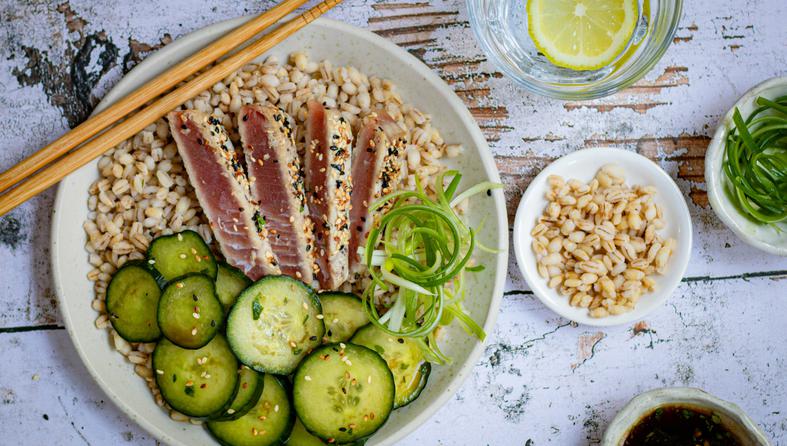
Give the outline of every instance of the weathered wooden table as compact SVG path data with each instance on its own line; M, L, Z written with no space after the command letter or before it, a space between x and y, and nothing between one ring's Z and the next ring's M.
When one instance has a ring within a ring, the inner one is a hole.
M695 386L737 403L759 423L776 444L787 444L787 260L750 249L721 224L709 207L703 182L703 154L720 115L746 90L769 77L787 74L787 4L784 0L686 1L683 22L667 54L645 79L618 95L592 102L560 102L526 94L492 67L473 38L463 0L410 3L348 0L328 16L370 29L406 48L440 74L465 101L489 139L507 188L510 217L530 179L550 160L579 148L605 145L633 149L659 162L684 191L694 220L694 250L687 276L670 301L646 320L630 326L601 330L569 323L542 306L528 290L513 261L498 324L475 371L458 394L430 420L402 443L409 445L577 445L597 443L615 412L637 393L661 386ZM273 3L248 0L216 3L193 0L113 2L94 0L1 0L0 15L0 170L8 167L85 118L97 100L133 65L169 40L218 20L257 12ZM61 323L49 272L49 224L53 190L0 219L0 444L151 444L155 441L113 406L87 375Z

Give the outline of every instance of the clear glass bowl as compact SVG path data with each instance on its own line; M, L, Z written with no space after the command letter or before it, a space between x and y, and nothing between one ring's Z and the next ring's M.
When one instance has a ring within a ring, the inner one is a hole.
M608 96L634 83L648 72L662 56L672 41L680 20L682 9L682 0L639 0L639 20L626 49L610 64L597 70L578 71L555 66L538 52L529 35L526 5L528 0L467 0L471 24L476 36L487 55L502 71L528 90L541 95L568 100L585 100Z

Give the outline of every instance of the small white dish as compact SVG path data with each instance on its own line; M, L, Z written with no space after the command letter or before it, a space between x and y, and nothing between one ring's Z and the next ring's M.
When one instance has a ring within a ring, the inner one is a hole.
M676 387L651 390L635 397L617 414L608 427L599 446L622 446L632 428L643 418L660 407L676 405L684 405L689 407L709 410L720 417L722 425L739 437L744 444L754 446L769 446L768 439L758 426L741 408L734 404L720 399L700 389L684 387Z
M133 365L113 348L106 330L96 329L94 322L98 315L91 307L93 284L87 278L90 267L84 246L86 237L82 226L87 216L88 187L98 176L97 159L61 180L53 210L51 251L54 286L65 325L79 355L94 380L120 409L163 444L178 446L215 444L204 427L171 421L166 411L158 408L143 379L135 374ZM462 189L482 181L501 182L492 154L476 122L462 101L438 75L416 58L393 43L369 31L325 18L320 18L267 52L284 60L292 52L303 49L316 59L329 59L336 65L352 64L363 72L393 80L406 101L433 115L434 126L441 129L446 141L462 141L466 150L449 165L463 172ZM370 446L386 446L395 444L427 420L452 397L472 371L484 349L483 343L467 336L458 324L452 324L441 348L454 360L450 364L434 367L429 377L429 384L417 400L392 414L388 421L366 444ZM470 315L488 334L492 332L502 296L507 272L508 227L502 190L495 190L490 197L475 200L467 215L470 225L477 228L486 217L490 217L477 237L498 250L494 253L478 252L478 261L488 266L486 272L468 277L468 298L464 303ZM243 17L214 24L177 39L143 61L129 73L104 97L96 111L104 109L166 69L250 18Z
M692 241L692 225L688 208L682 193L668 174L650 160L636 153L620 149L606 148L593 148L578 151L565 156L548 165L531 183L522 198L517 211L513 233L513 243L520 271L535 295L549 308L563 317L583 324L595 326L608 326L624 324L641 319L661 305L672 293L680 282L686 270L690 256ZM567 298L547 286L547 281L538 274L535 254L532 250L532 240L531 231L547 205L545 194L548 189L547 177L551 175L559 175L568 180L574 178L584 182L590 182L601 167L612 162L625 170L627 184L653 185L657 190L656 200L663 208L665 227L659 232L664 239L674 238L678 243L669 261L666 274L652 276L656 283L656 290L643 295L632 311L619 315L613 315L602 318L591 318L585 308L572 307Z
M744 119L756 108L755 100L759 95L770 99L787 94L787 76L770 79L756 86L743 95L739 101L730 109L720 122L714 135L706 151L705 164L705 177L708 196L711 206L720 220L740 238L749 245L771 254L787 256L787 222L779 224L781 231L772 225L760 224L748 218L738 210L735 204L730 198L727 192L729 181L722 169L723 161L725 156L726 138L730 130L735 128L732 117L736 106Z

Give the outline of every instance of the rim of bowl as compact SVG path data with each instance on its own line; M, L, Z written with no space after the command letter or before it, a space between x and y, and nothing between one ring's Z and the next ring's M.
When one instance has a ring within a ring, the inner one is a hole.
M641 418L658 408L666 405L683 403L690 406L695 406L721 412L735 423L744 431L759 442L758 445L769 445L768 439L755 421L736 404L719 398L701 389L692 387L667 387L647 391L632 398L616 415L608 426L602 438L600 446L619 446L634 426L639 422Z
M765 90L782 85L787 93L787 76L778 76L766 80L756 85L744 93L720 119L713 136L706 150L705 163L705 177L708 196L711 207L719 219L740 239L751 246L768 253L781 256L787 256L787 247L780 247L764 241L745 231L738 222L746 218L737 211L734 203L729 199L723 191L724 174L722 170L718 169L713 161L716 156L724 157L723 152L726 148L725 143L726 137L734 125L731 120L734 110L743 104L751 100ZM736 210L734 217L728 210Z
M647 74L663 56L671 44L681 19L683 10L683 0L665 0L673 2L674 12L669 19L668 27L665 34L652 53L637 69L616 78L609 82L599 81L588 84L576 86L570 85L562 86L540 81L531 77L525 78L515 68L500 57L496 49L482 33L479 21L482 17L481 10L481 3L487 1L501 1L499 0L466 0L471 26L475 36L485 53L494 63L494 65L527 91L544 96L564 100L587 100L596 99L608 96L630 86Z
M343 22L320 16L315 22L329 28L341 29L375 45L400 54L402 58L411 62L410 66L423 76L425 82L436 87L456 110L477 145L483 168L494 182L501 182L492 153L476 122L465 105L437 74L415 57L392 42L368 30ZM63 188L58 184L52 215L50 254L55 292L66 329L81 361L94 381L116 406L128 417L156 438L167 443L175 442L174 438L166 432L160 430L140 414L130 410L110 385L106 383L93 367L90 359L75 333L69 309L63 302L64 291L62 284L65 279L57 261L60 254L60 246L58 242L59 220L57 213L69 198L63 195ZM475 344L459 369L448 381L446 390L401 429L384 438L378 439L380 445L394 444L413 432L427 421L452 398L468 378L485 347L485 342L474 340ZM487 333L492 333L499 311L508 270L508 226L503 195L501 191L492 191L497 216L500 223L498 233L498 267L493 280L489 305L483 328ZM183 35L164 48L153 53L127 73L105 96L109 95L113 89L131 80L127 77L140 72L138 68L159 63L166 64L166 58L204 33L222 29L231 29L250 19L254 15L246 15L213 23ZM110 105L99 103L96 109Z
M658 164L638 153L623 149L608 147L602 147L578 150L557 159L545 167L541 171L532 181L522 196L516 213L512 237L517 264L521 274L537 298L547 307L559 316L584 325L601 327L618 326L642 319L661 307L672 295L679 285L687 270L693 243L693 225L688 207L681 191L673 179ZM550 175L549 168L558 162L563 163L572 161L590 151L603 151L612 154L611 162L622 157L628 157L642 161L653 170L655 174L667 180L668 190L659 189L659 193L673 195L679 199L679 215L675 216L680 222L681 231L685 233L687 238L686 243L679 243L677 249L686 255L683 264L673 264L674 272L670 274L671 279L666 286L658 290L660 296L655 304L649 310L642 310L636 307L631 311L620 315L594 319L589 317L578 320L564 310L571 308L565 299L558 301L543 294L540 286L530 285L535 281L544 281L541 277L531 275L524 265L532 260L525 258L524 252L530 249L529 244L524 243L529 234L524 235L524 216L527 207L534 196L544 190L538 185L546 183L546 178Z

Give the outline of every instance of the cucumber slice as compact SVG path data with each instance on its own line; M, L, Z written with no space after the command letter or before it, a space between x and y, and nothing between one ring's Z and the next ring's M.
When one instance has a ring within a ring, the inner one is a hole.
M324 441L308 432L300 420L296 417L294 426L289 438L285 444L288 446L325 446L326 444Z
M286 384L279 378L267 373L264 377L263 392L255 406L245 415L233 421L209 421L206 426L210 432L223 446L263 446L282 445L289 435L293 426L295 415L289 398Z
M163 397L172 408L190 417L208 417L224 411L233 400L238 388L238 362L232 353L224 337L218 334L205 346L199 349L185 349L177 346L165 338L159 341L153 353L153 367L155 371L156 381Z
M325 331L321 313L322 309L317 297L313 290L299 281L286 276L268 276L258 281L246 289L238 298L227 319L227 335L231 348L241 362L258 371L283 375L288 375L296 368L301 359L320 343Z
M403 407L416 399L424 388L431 370L431 364L425 360L422 350L411 338L391 336L372 324L359 330L351 340L353 344L362 345L375 351L381 355L388 365L393 374L396 388L395 408Z
M148 260L159 273L164 282L168 282L175 278L191 273L202 273L216 280L217 272L217 265L212 253L200 235L193 231L187 230L173 235L159 237L151 242L147 254Z
M161 334L156 317L157 308L161 292L153 275L145 263L146 262L129 262L119 269L112 278L107 289L106 306L113 327L121 337L130 342L151 342L160 338Z
M235 420L243 416L251 410L257 403L263 391L264 383L263 375L245 366L242 366L238 372L239 376L239 386L238 391L229 407L221 414L212 418L212 420L223 421Z
M362 346L341 343L325 345L317 349L304 359L293 377L293 395L295 411L308 431L330 443L341 444L360 440L373 434L385 423L393 408L395 387L392 374L384 360L374 351Z
M180 347L194 349L204 346L215 336L223 319L223 308L215 295L214 282L207 276L200 274L191 274L174 280L165 288L159 301L157 314L158 324L165 337Z
M239 270L221 261L218 265L218 271L216 279L216 295L224 307L226 315L231 307L235 302L238 295L253 282Z
M324 322L326 326L326 342L331 343L348 341L359 328L369 324L369 319L364 308L363 303L359 297L351 293L331 292L319 294L324 316Z

